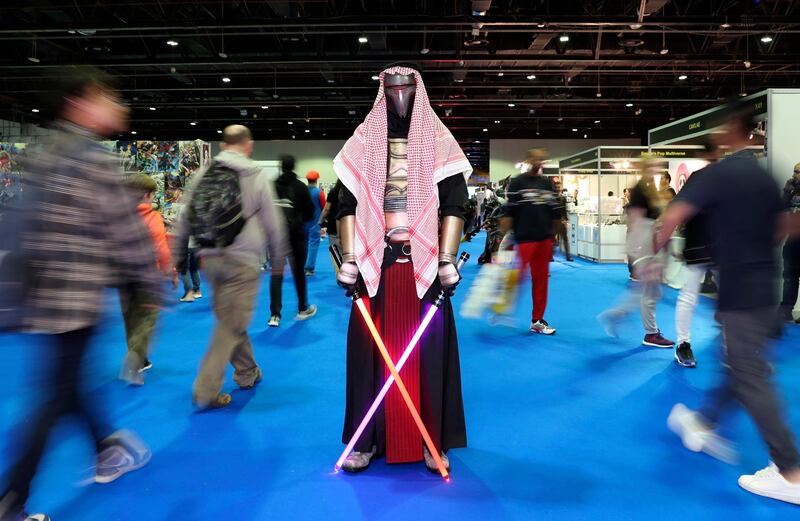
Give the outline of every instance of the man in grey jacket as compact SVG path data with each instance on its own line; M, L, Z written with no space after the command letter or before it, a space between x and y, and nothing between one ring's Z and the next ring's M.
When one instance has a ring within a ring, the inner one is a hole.
M221 392L225 369L229 361L234 367L234 381L243 389L251 389L262 380L262 372L254 358L252 345L246 330L251 320L259 280L259 262L262 252L268 249L273 266L282 266L286 254L285 227L280 212L276 211L272 186L265 173L250 159L253 149L252 135L249 129L241 125L231 125L223 131L223 150L214 160L214 164L231 169L239 175L243 213L246 219L244 227L230 246L223 248L203 248L198 251L207 278L212 286L214 314L217 320L210 344L193 386L193 398L196 405L202 409L226 407L231 401L231 395ZM175 259L185 259L190 229L187 212L182 212L178 225ZM192 189L185 194L187 209L192 206ZM196 175L191 188L197 187L205 172Z

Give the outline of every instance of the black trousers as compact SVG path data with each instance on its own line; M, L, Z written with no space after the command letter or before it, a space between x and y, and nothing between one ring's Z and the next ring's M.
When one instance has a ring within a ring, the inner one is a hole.
M766 357L770 336L775 330L776 313L772 306L758 309L719 311L718 314L723 330L725 372L720 386L709 394L707 405L700 411L712 424L716 424L724 411L736 402L740 403L752 418L769 449L771 458L781 471L796 468L800 460L793 436L782 416L781 405L772 381L772 368Z
M800 240L787 241L783 249L783 293L781 305L781 309L786 316L790 316L792 310L798 298L798 291L800 284Z
M50 348L52 354L49 358L50 363L44 363L44 400L38 411L30 415L30 427L20 448L19 458L10 470L7 490L0 498L7 497L11 498L12 510L24 507L29 495L30 487L46 447L50 432L60 418L74 413L87 423L99 452L103 445L103 440L111 434L111 430L81 390L82 371L86 354L94 329L90 327L53 336Z
M307 283L304 270L307 254L307 241L305 233L301 232L290 232L289 236L289 240L291 251L289 262L297 293L298 299L298 311L303 311L308 307L307 296ZM278 275L272 274L270 282L270 310L272 315L281 316L282 306L282 294L283 274Z

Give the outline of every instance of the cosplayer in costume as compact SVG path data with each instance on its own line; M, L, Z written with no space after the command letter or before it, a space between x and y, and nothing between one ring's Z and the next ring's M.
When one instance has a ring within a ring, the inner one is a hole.
M395 364L420 322L423 314L441 290L453 288L461 278L454 264L462 233L468 196L466 180L473 170L457 142L432 109L419 71L406 67L392 67L380 73L380 88L372 110L334 160L334 169L343 185L340 195L339 227L343 264L337 277L341 285L351 289L358 285L362 295L368 295L370 313ZM462 398L458 346L452 307L447 300L400 373L432 439L447 467L446 450L466 446L466 432ZM395 385L342 466L347 472L365 471L373 457L385 455L389 464L424 461L429 470L436 472L435 460L423 445L422 437ZM347 443L390 373L354 305L348 330L346 406L343 439Z

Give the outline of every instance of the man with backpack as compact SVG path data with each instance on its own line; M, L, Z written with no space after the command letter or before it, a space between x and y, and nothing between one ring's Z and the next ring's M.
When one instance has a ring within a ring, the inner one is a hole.
M232 125L224 129L222 150L205 172L197 174L185 196L187 208L180 216L174 258L180 260L175 270L183 271L189 235L193 236L197 242L205 274L212 287L213 303L216 325L207 351L193 386L193 400L200 409L225 408L231 401L231 395L221 391L226 366L229 362L234 366L234 381L243 389L251 389L262 380L262 372L254 358L252 345L247 333L257 293L261 252L268 248L274 266L282 267L285 256L285 235L283 219L276 210L271 184L265 173L250 158L253 148L252 134L246 126Z

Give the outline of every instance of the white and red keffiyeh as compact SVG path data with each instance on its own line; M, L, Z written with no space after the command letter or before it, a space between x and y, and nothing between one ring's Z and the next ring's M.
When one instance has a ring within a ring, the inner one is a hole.
M379 73L380 84L376 100L371 111L334 159L333 166L337 176L358 201L356 213L355 253L359 270L364 280L370 297L376 294L379 286L385 245L385 220L383 206L388 165L387 110L384 88L384 76L393 74L414 75L416 82L416 92L407 143L408 171L407 208L410 232L411 251L417 294L421 299L437 277L439 244L438 235L438 213L439 203L437 185L442 180L454 175L470 176L472 167L455 139L438 117L431 106L420 73L408 67L392 67Z

